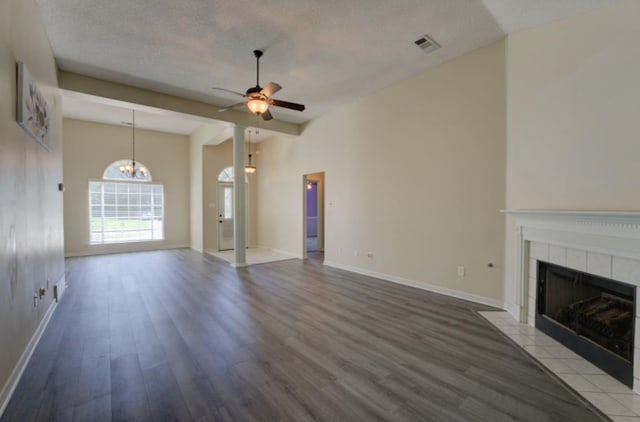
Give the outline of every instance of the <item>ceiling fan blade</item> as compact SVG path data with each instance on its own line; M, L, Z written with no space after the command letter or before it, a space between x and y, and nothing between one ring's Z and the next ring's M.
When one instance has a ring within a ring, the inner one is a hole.
M245 102L241 102L225 107L221 108L217 111L222 112L224 112L232 109L239 106L245 105Z
M305 110L305 106L301 104L294 103L275 99L271 99L271 101L270 101L272 105L299 111L303 111Z
M211 89L224 91L226 92L243 97L245 97L245 94L244 94L234 91L223 88L215 87L214 87Z
M271 97L274 93L278 92L278 91L283 88L278 84L273 82L271 82L263 88L260 92L262 94L266 96L267 97Z
M266 121L271 120L273 117L270 112L269 110L266 111L262 113L261 112L262 119Z

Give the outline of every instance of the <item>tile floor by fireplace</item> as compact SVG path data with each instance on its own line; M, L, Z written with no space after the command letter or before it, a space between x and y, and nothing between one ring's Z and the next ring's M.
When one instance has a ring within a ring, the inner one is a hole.
M615 422L640 422L640 396L632 390L542 332L529 325L520 323L507 312L484 311L479 313L499 330L521 347L551 372L608 416Z

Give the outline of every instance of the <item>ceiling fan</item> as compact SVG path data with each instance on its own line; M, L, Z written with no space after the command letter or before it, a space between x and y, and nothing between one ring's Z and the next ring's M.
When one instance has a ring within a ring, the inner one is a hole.
M219 109L219 111L226 111L245 104L249 110L257 115L260 115L265 121L273 118L269 110L270 105L276 106L299 111L305 111L305 105L275 99L270 97L283 88L279 84L272 82L261 88L259 81L259 60L263 55L263 51L254 49L253 53L256 58L256 86L247 89L245 94L223 88L212 88L214 89L232 93L247 99L245 101L238 103Z

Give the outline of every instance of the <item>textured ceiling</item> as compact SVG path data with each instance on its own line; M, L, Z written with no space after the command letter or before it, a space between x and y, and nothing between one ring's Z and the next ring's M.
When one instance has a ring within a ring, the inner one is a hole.
M541 24L601 7L617 0L264 0L37 0L60 69L224 106L237 102L238 97L211 90L211 87L222 87L237 91L244 91L255 84L255 61L251 50L264 49L266 54L261 61L261 86L273 80L284 86L275 98L306 104L307 110L301 113L277 108L271 109L275 119L298 123L312 119L340 105L502 38L505 33ZM412 43L426 32L443 47L427 56Z
M584 13L616 2L619 0L501 0L482 0L505 32L508 33L538 26L549 22Z

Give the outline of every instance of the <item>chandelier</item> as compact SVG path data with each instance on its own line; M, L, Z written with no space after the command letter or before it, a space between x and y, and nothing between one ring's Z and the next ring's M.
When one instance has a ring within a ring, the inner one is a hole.
M131 164L124 166L120 166L120 171L123 176L128 177L135 179L143 179L147 177L148 172L146 168L138 163L136 163L135 156L135 110L132 110L132 157Z
M248 162L248 165L245 166L245 173L250 174L252 174L256 172L256 166L252 165L251 143L251 130L248 131L249 135L248 143L249 147ZM256 130L256 136L257 134L257 128Z

